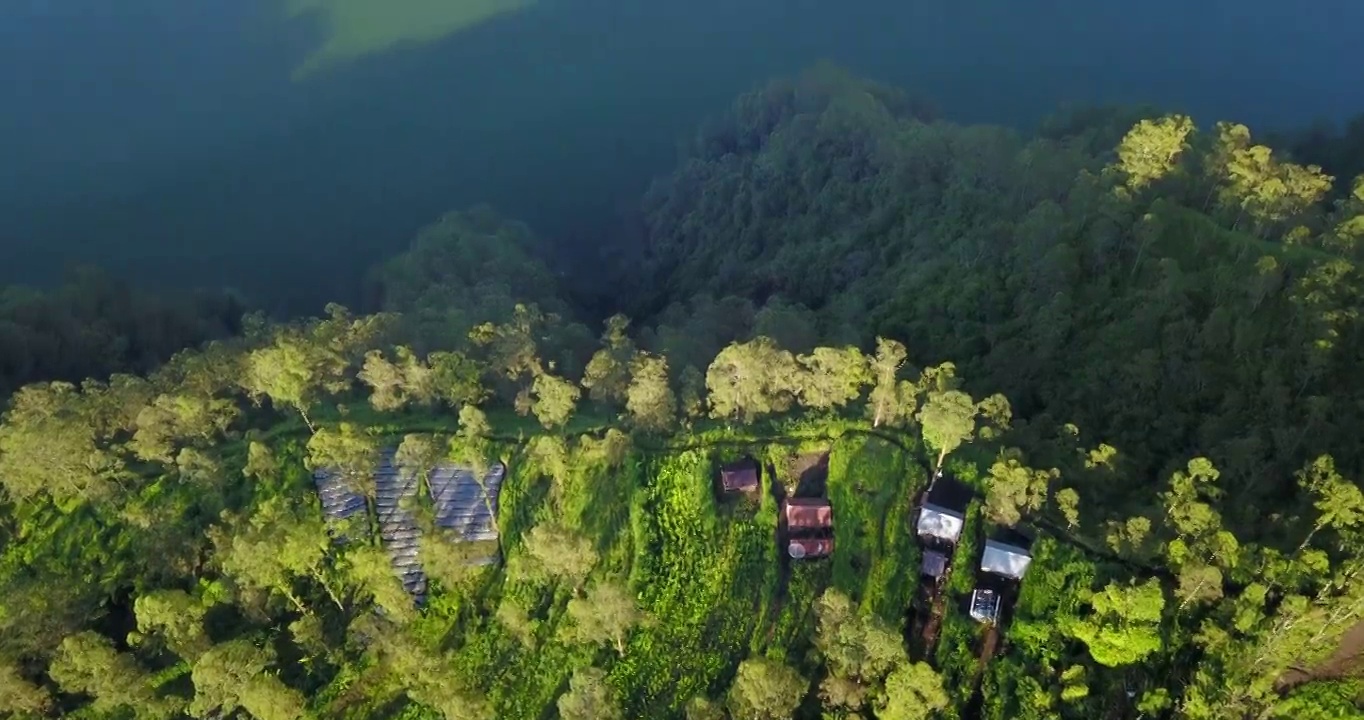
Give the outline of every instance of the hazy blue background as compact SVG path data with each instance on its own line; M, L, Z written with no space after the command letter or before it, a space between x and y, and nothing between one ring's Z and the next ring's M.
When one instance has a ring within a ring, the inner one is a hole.
M1237 119L1263 130L1364 111L1357 32L1364 24L1364 2L1317 0L1308 6L1283 0L1150 0L1128 4L1083 0L667 0L548 0L500 13L482 11L507 0L439 0L478 3L486 20L433 40L394 45L313 68L322 48L351 47L356 28L371 27L368 7L396 7L400 13L434 12L432 0L11 0L0 5L0 281L45 282L75 261L95 262L144 283L230 285L272 306L307 310L326 298L351 299L361 268L402 248L416 228L446 210L485 200L572 248L590 245L653 176L671 168L677 139L744 89L825 59L926 95L952 119L1028 125L1063 102L1149 102L1191 112L1200 120ZM414 15L394 27L438 27ZM298 16L301 6L342 8Z

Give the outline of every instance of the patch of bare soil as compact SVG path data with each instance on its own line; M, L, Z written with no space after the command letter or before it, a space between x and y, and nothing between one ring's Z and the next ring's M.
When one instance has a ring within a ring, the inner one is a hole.
M797 483L797 495L805 497L825 497L829 464L829 452L808 453L794 456L790 460L787 467L788 477L794 478Z
M1281 692L1285 692L1303 684L1316 680L1341 678L1358 674L1364 667L1364 622L1360 622L1345 632L1342 636L1338 646L1331 656L1314 667L1292 667L1281 676L1276 684L1276 688Z
M987 626L985 635L979 657L979 662L977 672L977 678L982 674L986 666L993 657L998 647L1000 634L998 626L992 623Z
M945 610L945 594L939 589L933 593L931 608L921 634L925 657L931 657L937 642Z

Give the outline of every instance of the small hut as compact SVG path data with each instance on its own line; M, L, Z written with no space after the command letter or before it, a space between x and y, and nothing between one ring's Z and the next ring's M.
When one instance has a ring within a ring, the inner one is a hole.
M923 554L921 566L921 574L935 579L940 579L946 572L948 565L948 559L947 555L941 552L933 550L926 550Z
M994 540L987 540L980 565L981 571L1005 577L1014 580L1021 580L1029 567L1031 560L1029 552L1024 548Z
M722 466L720 473L722 489L726 492L734 492L755 493L760 489L760 468L757 461L750 457Z
M959 539L965 522L965 513L973 495L971 489L950 476L946 476L939 472L934 478L920 509L916 525L917 532L920 538L937 540L954 546Z

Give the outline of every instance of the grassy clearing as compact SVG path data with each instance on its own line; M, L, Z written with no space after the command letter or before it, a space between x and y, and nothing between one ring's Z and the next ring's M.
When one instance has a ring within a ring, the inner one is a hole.
M815 600L830 586L846 592L863 609L901 628L917 590L919 553L911 522L912 501L925 486L929 474L923 450L914 438L871 432L853 422L801 422L792 427L694 429L684 443L640 442L613 464L600 451L600 441L566 432L558 436L569 449L567 463L550 477L529 449L506 437L507 425L499 422L500 454L510 467L502 491L499 518L504 553L514 564L524 535L542 521L562 524L589 539L601 558L587 584L610 578L626 583L654 622L631 633L623 653L571 643L564 634L571 589L490 569L480 582L455 590L436 589L417 633L450 652L461 677L476 679L498 718L537 720L549 716L576 668L598 666L627 717L676 718L694 696L722 697L742 659L756 654L782 659L816 677L812 654ZM966 706L978 667L976 656L981 628L960 610L974 580L981 509L973 505L954 566L940 640L930 662L942 669L958 709ZM827 495L834 507L836 550L829 560L791 563L776 545L777 495ZM764 465L762 492L754 497L716 496L715 473L719 462L751 454ZM527 619L522 627L510 628L498 614L508 606L517 607ZM950 469L970 483L978 481L974 463L962 458ZM424 718L424 710L410 706L399 717ZM330 697L344 697L340 689L329 688Z

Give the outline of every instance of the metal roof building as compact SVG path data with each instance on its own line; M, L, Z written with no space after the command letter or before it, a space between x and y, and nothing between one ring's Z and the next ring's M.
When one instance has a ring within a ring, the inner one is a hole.
M959 539L964 526L965 513L973 496L972 489L951 477L940 473L934 477L920 509L916 524L917 533L922 537L932 537L954 545Z
M1031 561L1031 556L1026 549L994 540L987 540L981 561L980 567L982 571L1018 580L1022 579Z
M395 449L389 448L380 452L378 463L374 470L375 507L381 538L396 573L405 588L420 604L424 603L427 590L427 579L419 556L423 533L407 503L416 500L420 483L418 472L394 465ZM496 541L499 536L496 524L499 497L506 470L504 464L496 463L479 479L471 468L442 463L431 470L427 477L434 508L435 526L448 531L454 540L471 542ZM342 521L366 512L365 498L333 470L318 470L313 475L325 516L331 521ZM471 559L470 564L487 564L495 562L495 557Z
M760 470L757 462L750 457L721 467L721 483L724 490L728 492L747 492L756 491L760 486Z
M921 573L926 576L934 578L940 578L945 574L948 564L948 558L944 553L930 550L924 552L921 564Z
M964 514L957 512L929 503L924 503L920 509L917 525L917 531L920 536L929 536L955 544L958 540L964 526Z
M783 511L787 524L788 529L793 531L826 529L832 527L833 521L832 507L828 500L821 498L789 498L783 501Z

